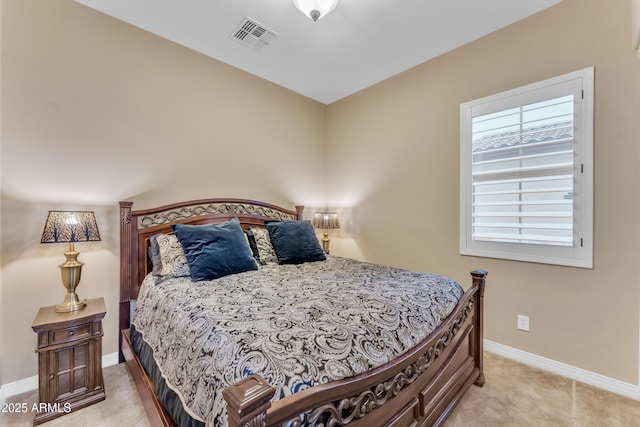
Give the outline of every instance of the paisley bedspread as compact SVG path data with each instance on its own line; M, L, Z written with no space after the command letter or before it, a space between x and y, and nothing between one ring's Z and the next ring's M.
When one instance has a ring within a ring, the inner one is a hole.
M132 323L150 346L165 380L182 400L191 416L205 422L208 426L227 425L227 416L221 389L256 372L277 388L275 398L281 398L313 385L349 377L379 366L403 354L426 337L455 307L463 292L459 284L443 276L397 269L328 255L326 261L292 265L267 264L256 270L203 282L193 282L188 278L170 278L156 284L153 275L146 278L140 291Z

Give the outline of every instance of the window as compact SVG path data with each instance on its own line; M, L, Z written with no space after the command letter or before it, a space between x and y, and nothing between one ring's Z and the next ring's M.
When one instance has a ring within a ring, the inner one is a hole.
M460 254L591 268L593 248L593 67L466 103L461 105L461 193Z

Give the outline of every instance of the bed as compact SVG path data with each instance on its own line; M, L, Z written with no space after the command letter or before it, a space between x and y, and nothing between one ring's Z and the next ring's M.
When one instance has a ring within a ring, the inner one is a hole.
M205 199L134 211L132 202L120 202L121 264L120 300L121 360L126 362L152 425L228 426L377 425L441 425L470 386L484 384L482 359L483 329L482 311L486 271L471 271L471 286L465 291L446 277L379 266L313 252L314 259L301 261L295 257L307 250L294 247L289 262L284 255L290 248L279 246L292 226L296 233L309 225L302 218L303 207L292 210L267 203L241 199ZM196 276L200 270L188 244L189 233L201 224L216 230L245 230L246 246L257 265L236 274L224 273L211 281ZM163 241L172 235L181 240L193 277L158 279L152 242ZM280 262L261 261L260 239L246 237L269 231ZM186 312L187 308L216 312L217 324L195 331L181 330L183 324L201 325L210 322L198 311ZM377 295L386 293L402 308L389 310ZM346 286L356 278L370 286L360 294ZM184 361L162 364L187 350ZM420 280L432 283L427 292L415 287ZM202 310L203 301L217 301L215 309ZM295 310L273 317L280 309L300 304ZM211 375L207 360L222 369ZM382 289L375 281L382 276L383 284L394 283ZM266 323L277 325L278 331L267 330ZM262 312L267 317L253 318L253 312ZM197 357L194 342L202 343ZM205 329L213 336L201 340ZM307 327L323 331L319 336ZM196 391L202 385L209 392ZM373 311L362 313L361 306ZM433 299L443 303L436 308ZM369 335L384 336L384 341ZM176 301L172 309L167 301ZM193 377L193 385L184 379ZM233 324L241 329L228 329Z

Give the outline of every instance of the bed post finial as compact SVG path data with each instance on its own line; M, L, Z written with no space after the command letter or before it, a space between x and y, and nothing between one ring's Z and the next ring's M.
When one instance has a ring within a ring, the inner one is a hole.
M478 284L479 288L479 292L481 297L484 297L485 283L486 276L488 275L488 272L483 270L475 270L470 273L473 278L473 283L474 285Z
M302 220L303 219L303 215L304 207L305 206L297 205L295 207L297 214L297 218L298 220Z
M221 390L227 405L227 409L229 420L229 427L238 427L242 426L259 427L267 427L267 417L266 412L271 406L271 399L275 393L275 388L268 384L263 378L255 374Z

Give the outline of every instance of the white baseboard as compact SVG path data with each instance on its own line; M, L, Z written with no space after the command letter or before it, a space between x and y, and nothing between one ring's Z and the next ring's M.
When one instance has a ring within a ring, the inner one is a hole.
M12 396L33 390L38 388L38 375L30 377L3 385L0 389L0 404L4 403L6 399ZM102 368L118 364L118 351L113 353L102 356Z
M6 399L12 396L33 390L38 388L38 376L34 376L27 378L6 384L4 384L0 389L0 404L4 403Z
M115 352L110 354L104 355L102 357L102 366L103 368L115 365L119 363L119 352Z
M484 339L484 350L524 364L593 386L636 400L640 400L640 385L635 385L611 378L563 363L491 341Z

